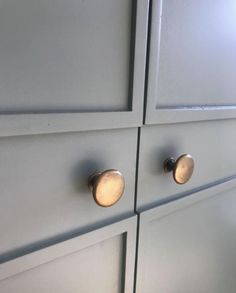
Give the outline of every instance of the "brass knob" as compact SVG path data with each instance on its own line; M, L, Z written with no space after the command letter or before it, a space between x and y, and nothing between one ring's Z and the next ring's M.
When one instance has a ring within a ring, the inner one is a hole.
M179 184L184 184L189 181L193 173L194 167L194 161L191 155L187 154L183 154L176 160L172 157L169 158L164 161L164 170L165 172L169 172L173 171L173 177L176 183Z
M124 192L125 184L124 178L122 174L119 171L111 169L112 170L107 170L101 173L96 173L91 175L88 180L88 184L89 188L92 192L95 202L99 205L103 207L109 207L115 204L122 196Z

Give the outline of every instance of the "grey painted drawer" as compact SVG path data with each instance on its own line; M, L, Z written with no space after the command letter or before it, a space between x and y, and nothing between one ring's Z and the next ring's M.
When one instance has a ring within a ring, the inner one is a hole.
M236 174L236 158L235 154L236 134L233 130L236 126L235 120L213 121L193 123L174 124L154 126L145 126L141 130L139 167L137 204L139 211L154 204L159 203L172 197L181 195L194 189L216 181ZM172 156L176 158L184 153L191 154L195 161L195 167L192 178L185 185L179 185L174 182L171 173L164 173L163 166L164 160Z
M86 234L25 256L1 265L0 266L0 293L31 293L33 292L38 293L70 293L74 292L89 293L99 292L108 293L133 293L133 286L136 234L136 216Z
M12 137L0 139L0 159L1 163L0 172L1 183L0 188L0 213L1 217L0 226L1 239L0 244L1 261L25 249L30 249L34 246L46 244L55 238L65 236L64 233L80 232L124 216L134 213L134 196L137 128L130 129L46 135ZM89 175L95 172L114 168L122 172L126 181L125 193L118 203L109 208L103 208L97 205L93 199L91 192L88 190L87 181Z
M155 292L170 293L200 293L234 293L236 285L235 273L236 269L236 255L235 251L236 243L236 216L235 212L236 206L236 181L232 180L231 182L225 183L163 206L141 213L140 218L139 248L138 261L137 288L136 293L151 293Z

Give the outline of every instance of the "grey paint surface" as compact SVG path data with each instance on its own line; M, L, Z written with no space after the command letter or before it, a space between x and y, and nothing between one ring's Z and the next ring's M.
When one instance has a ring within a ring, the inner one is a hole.
M235 53L236 47L235 10L235 1L229 0L224 0L214 1L210 0L200 1L189 1L187 5L185 0L177 1L168 1L163 1L162 8L161 33L159 60L158 89L157 106L176 106L199 105L235 105L236 95L236 88L234 76L236 75L236 67L235 69L236 57Z
M43 0L37 1L33 0L1 0L0 19L0 37L1 41L0 48L0 91L1 99L0 112L26 112L85 111L120 111L128 110L128 99L130 52L132 1L122 0L75 1L53 0Z
M93 1L56 0L44 1L12 0L8 1L2 0L0 4L0 36L1 40L0 49L0 93L1 97L0 114L0 136L61 132L139 126L142 121L146 49L148 6L148 2L144 0L137 1L115 0L109 1L105 0Z
M235 225L236 221L235 208L236 204L235 191L236 182L234 181L196 194L188 197L143 213L141 214L138 265L137 288L136 293L151 293L155 292L172 293L200 293L207 293L211 292L218 293L234 293L236 286L235 272L236 268L236 255L235 251L236 241Z
M10 293L17 292L21 293L32 292L82 292L86 293L103 292L111 293L120 292L131 293L133 287L136 229L136 217L131 218L86 234L61 243L28 255L7 263L0 267L0 289L1 293Z
M116 293L121 292L121 272L122 268L121 264L122 258L122 238L118 236L97 244L96 244L81 251L56 260L54 261L16 276L0 283L1 292L7 293L14 292L28 292L26 293L35 292L85 292L105 292L109 293L112 292ZM96 260L96 264L93 264L93 260Z
M230 176L235 175L236 171L235 167L236 163L234 153L235 153L236 133L234 130L236 126L235 120L220 120L214 121L164 125L148 126L142 127L141 132L139 160L139 167L138 190L137 202L138 210L141 210L151 205L157 204L159 202L191 190L210 183L213 184L218 180ZM164 160L170 157L177 157L185 153L193 155L195 163L194 171L191 179L185 185L178 185L173 181L172 173L165 173L163 169L163 164Z
M0 195L0 253L1 261L24 254L26 255L0 265L0 291L4 293L19 292L122 292L133 293L133 276L135 252L136 218L113 224L117 220L134 214L134 203L137 133L137 129L113 129L142 126L148 9L149 1L101 0L97 1L27 0L0 0L0 96L0 136L10 137L0 139L1 178ZM235 40L232 25L233 1L168 1L152 0L150 57L147 100L146 123L173 123L189 121L236 118L236 108L234 104L234 52ZM140 240L138 259L137 292L182 292L220 292L233 293L236 286L233 274L235 270L234 189L215 187L161 207L141 213ZM140 211L175 196L235 174L234 146L235 142L235 120L219 121L143 127L141 131L137 206ZM126 181L126 191L123 199L113 207L106 209L96 206L86 185L88 176L93 172L116 167L124 174ZM180 187L174 183L170 175L163 175L162 162L169 156L177 156L183 153L192 153L196 163L194 175L188 184ZM80 236L35 252L29 252L79 234ZM99 230L94 229L107 224L111 225ZM209 33L215 41L209 43ZM161 13L163 27L159 26ZM104 131L85 132L100 129ZM24 134L43 134L29 136ZM220 44L213 48L211 44Z
M2 163L0 191L0 262L1 292L95 292L133 292L136 236L136 218L112 224L122 218L126 218L134 214L134 196L137 141L137 127L142 124L148 14L148 1L142 0L135 1L113 0L86 1L28 0L2 0L0 4L0 80L0 159ZM105 209L97 206L87 188L87 178L91 173L115 167L123 173L126 183L125 195L113 208ZM95 229L107 224L110 225L97 231ZM77 235L78 237L64 242L63 241ZM88 234L81 234L89 231L93 231Z
M137 133L137 129L125 129L121 130L73 133L64 134L2 138L0 142L0 158L1 162L0 175L1 179L0 210L1 217L0 226L1 241L0 246L1 259L7 255L35 245L35 247L57 236L74 231L83 231L111 221L116 218L123 217L134 212L134 195ZM125 193L117 204L109 208L102 208L96 204L87 186L88 177L93 173L113 168L121 171L125 178Z
M148 76L148 85L146 123L156 123L190 121L228 118L236 116L235 105L235 84L234 80L235 72L235 54L236 44L235 15L235 3L231 0L226 1L222 0L215 2L211 0L203 1L165 1L153 0L152 5L151 36L149 65ZM202 111L203 109L210 110L210 116L207 111Z

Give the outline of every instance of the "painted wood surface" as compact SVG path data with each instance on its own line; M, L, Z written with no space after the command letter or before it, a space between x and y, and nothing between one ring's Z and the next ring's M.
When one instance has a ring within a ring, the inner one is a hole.
M235 274L236 264L236 257L235 250L236 240L235 227L236 219L235 212L236 202L235 193L236 181L232 180L209 189L202 191L180 200L141 213L140 217L139 244L137 272L137 288L136 293L146 293L161 292L166 293L181 292L185 293L189 292L196 293L200 292L229 293L234 293L236 286Z
M133 293L133 287L136 235L136 217L127 219L61 243L14 260L0 266L0 287L1 293L26 292L69 292L84 292L88 293L99 292L120 292Z

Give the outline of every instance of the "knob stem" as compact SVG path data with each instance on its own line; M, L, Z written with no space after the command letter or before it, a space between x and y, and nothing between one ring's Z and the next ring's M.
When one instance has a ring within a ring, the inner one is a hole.
M164 170L166 173L171 172L174 170L176 164L176 160L172 157L171 157L167 159L166 159L163 164L164 166Z
M94 187L97 180L101 174L102 173L95 173L91 175L90 175L88 179L88 186L90 191L93 192Z

